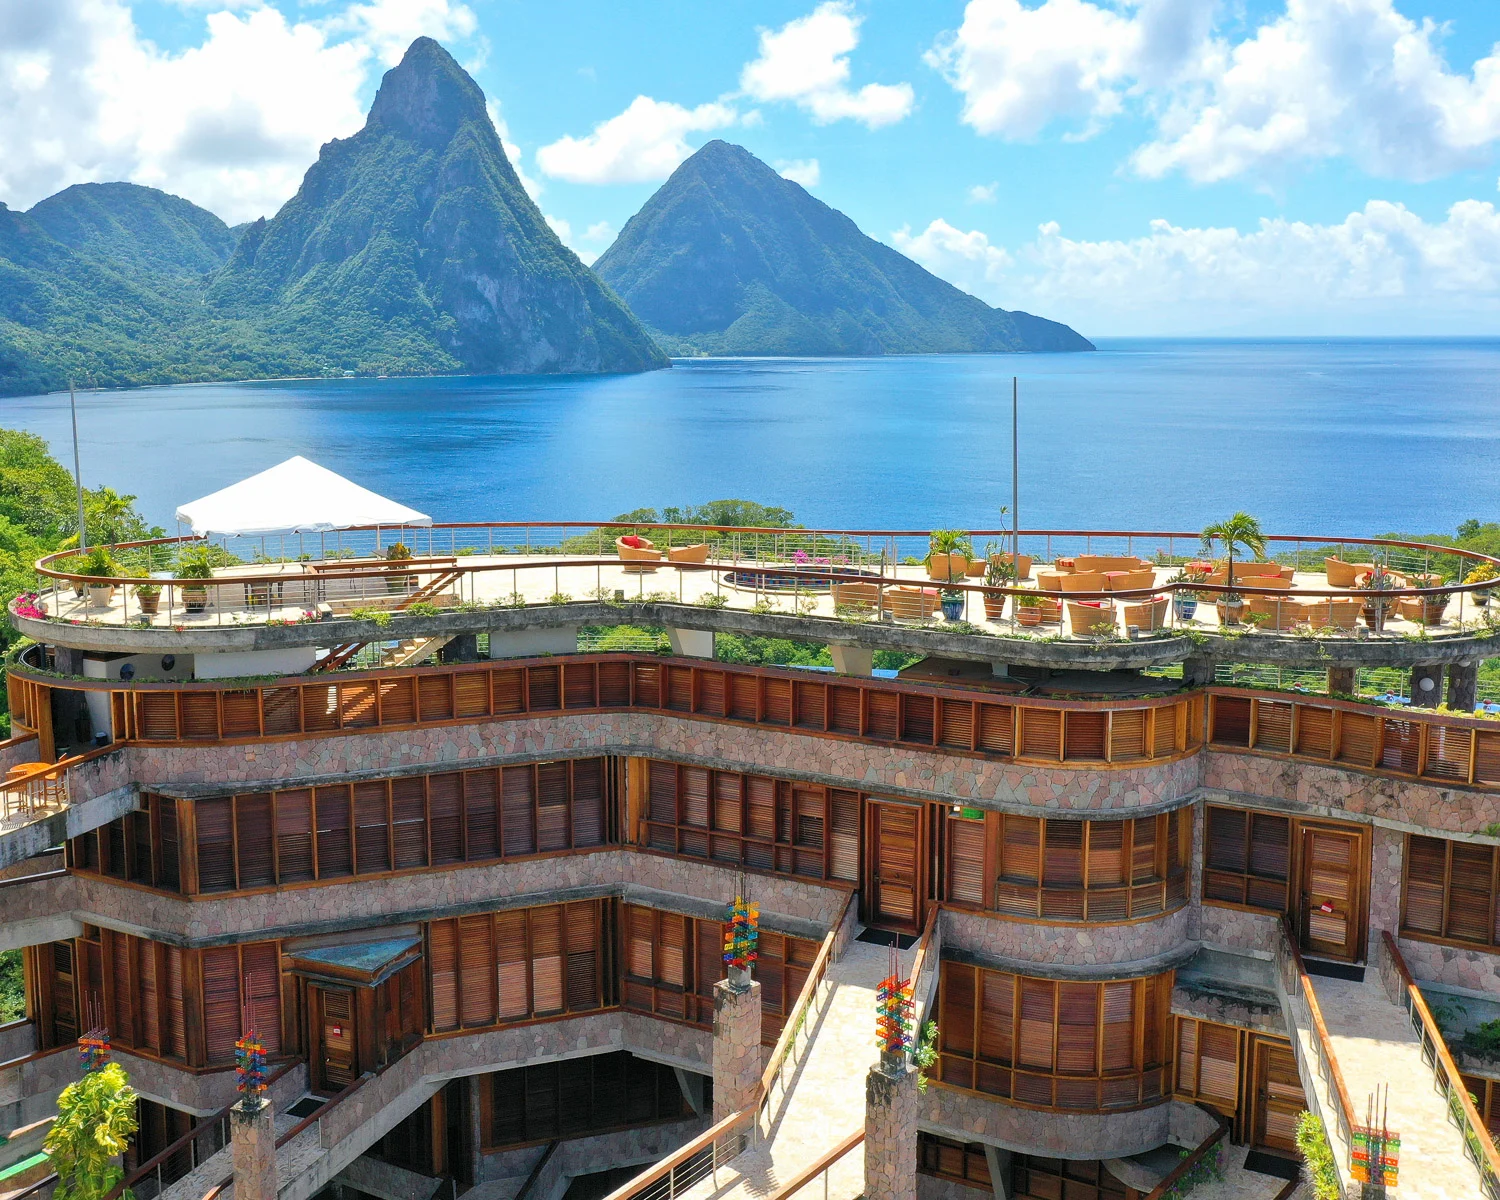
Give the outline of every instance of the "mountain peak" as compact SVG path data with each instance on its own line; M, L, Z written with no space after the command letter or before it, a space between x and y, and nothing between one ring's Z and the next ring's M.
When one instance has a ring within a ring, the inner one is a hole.
M445 145L467 120L488 120L483 92L474 81L437 41L421 36L411 44L399 64L385 74L368 115L366 128L383 127L429 146Z

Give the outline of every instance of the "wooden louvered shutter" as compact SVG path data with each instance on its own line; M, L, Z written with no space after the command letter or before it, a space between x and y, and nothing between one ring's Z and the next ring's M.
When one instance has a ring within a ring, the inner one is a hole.
M423 780L419 777L403 777L391 780L391 799L393 846L393 866L397 869L427 866L427 822Z
M1412 721L1386 717L1383 721L1380 766L1388 770L1415 776L1418 768L1420 744L1420 726Z
M987 827L984 821L969 820L950 816L947 823L948 866L947 875L947 897L951 902L982 908L986 903L985 856Z
M454 699L454 716L459 717L470 717L487 715L489 710L489 673L485 668L467 670L453 675Z
M1010 973L982 969L978 973L980 1011L977 1056L984 1061L1009 1066L1014 1062L1014 1027L1016 976Z
M1108 982L1102 985L1102 1058L1100 1069L1105 1073L1125 1072L1134 1069L1135 986L1132 981Z
M1051 981L1022 978L1020 982L1021 1006L1018 1065L1047 1072L1053 1069L1054 1053L1055 985Z
M529 957L526 914L523 910L495 914L495 929L499 1007L500 1020L524 1020L531 1014Z
M1249 746L1251 703L1250 698L1215 695L1212 699L1211 711L1213 720L1211 738L1215 743L1239 746Z
M498 1071L479 1077L487 1089L489 1120L483 1143L484 1149L499 1149L525 1142L525 1125L526 1095L524 1086L516 1087L514 1073Z
M899 732L899 696L895 693L870 689L866 692L867 712L868 716L866 736L878 740L896 740Z
M1291 831L1289 818L1272 814L1256 813L1250 817L1249 878L1246 884L1245 903L1279 912L1288 908L1287 886L1290 870Z
M786 726L791 724L792 699L791 694L791 680L766 678L763 681L764 711L761 718L764 723Z
M1082 821L1047 819L1045 826L1043 885L1047 888L1081 888L1083 881L1083 837L1085 825Z
M464 815L462 777L457 772L430 775L426 781L427 788L428 820L432 865L439 865L464 861ZM493 831L493 806L491 806L491 828Z
M242 948L242 972L245 1001L251 1026L257 1033L270 1055L280 1054L281 1049L281 1008L280 999L281 983L278 946L274 941L248 944Z
M1500 784L1500 733L1493 733L1485 731L1476 731L1475 764L1475 783ZM1415 774L1415 766L1409 769Z
M260 734L260 708L258 691L253 690L233 690L222 693L223 724L223 734L226 738L246 736L252 737Z
M1057 1072L1061 1074L1093 1075L1097 1068L1097 1047L1099 1012L1099 985L1094 983L1059 983L1058 990Z
M273 834L274 828L271 818L271 797L267 794L243 795L235 797L236 853L239 870L239 888L267 886L275 883Z
M1199 1022L1193 1019L1178 1017L1175 1022L1177 1027L1175 1069L1175 1092L1191 1098L1196 1096L1199 1070L1198 1048L1199 1038Z
M975 1018L976 967L944 960L941 964L939 1036L940 1040L942 1080L961 1087L973 1087L973 1069Z
M1007 814L1002 817L1000 877L996 889L995 905L998 911L1025 916L1039 916L1038 894L1041 872L1041 835L1042 823L1040 819Z
M846 686L832 685L828 689L828 727L830 731L857 736L860 732L860 714L861 708L860 689Z
M101 953L108 982L108 1024L112 1034L124 1045L140 1046L135 1026L136 1006L136 991L131 979L132 942L138 940L126 935L104 929L101 941Z
M571 845L576 848L605 845L605 813L604 760L599 758L575 760L572 764L571 831Z
M498 800L498 774L496 769L465 771L462 776L462 786L467 836L467 861L480 861L499 857L501 849L499 837Z
M1377 740L1379 729L1377 716L1344 711L1339 722L1339 735L1338 760L1368 767L1374 765Z
M1255 748L1274 753L1291 753L1292 706L1289 702L1256 700L1256 723Z
M427 958L431 992L431 1027L435 1033L449 1031L459 1028L458 993L458 923L455 919L432 921L428 928Z
M857 883L859 879L859 828L860 798L858 793L834 788L829 794L830 816L830 873L832 878Z
M490 678L492 712L497 715L516 714L525 711L524 694L524 669L520 668L491 671Z
M575 1012L599 1008L598 965L598 902L590 900L568 904L562 907L566 956L565 993L566 1009Z
M180 836L178 820L178 799L158 796L153 798L159 824L160 852L156 868L156 885L173 891L180 891Z
M1088 884L1090 888L1115 887L1126 883L1127 869L1125 858L1125 822L1113 820L1087 822Z
M1454 842L1450 851L1451 857L1446 936L1458 940L1487 944L1491 941L1493 926L1493 896L1494 850L1488 846Z
M1198 1096L1227 1111L1233 1112L1236 1107L1238 1076L1238 1031L1232 1028L1208 1022L1200 1022L1198 1052Z
M1145 883L1160 877L1157 859L1159 817L1143 817L1132 820L1131 882L1135 884Z
M308 789L298 789L275 793L275 813L278 880L282 883L307 881L314 878L312 834L312 792Z
M338 685L338 701L342 717L341 726L346 729L373 727L377 724L376 699L378 684L374 682L349 682ZM228 718L228 709L226 704L226 723Z
M773 780L760 776L746 775L744 779L748 819L748 833L756 840L745 844L745 862L751 866L768 870L773 864L772 844L776 835L775 785Z
M458 918L459 980L459 1015L463 1028L473 1028L488 1025L495 1021L497 1008L495 990L497 976L493 940L493 917L490 913Z
M549 1015L564 1010L562 905L554 905L529 910L531 945L532 991L535 1016Z
M355 784L353 788L353 804L355 820L355 840L357 871L361 874L384 872L390 869L390 836L387 785L383 780Z
M533 803L533 767L528 766L506 767L501 771L502 807L502 840L503 852L506 858L536 853L535 817Z
M1467 780L1473 731L1469 729L1433 724L1428 726L1427 753L1423 776L1461 782Z
M793 840L796 847L794 860L796 873L816 878L823 878L826 819L826 793L824 789L793 785L792 800L794 817Z
M1407 841L1405 911L1404 927L1412 931L1441 936L1444 928L1444 891L1449 843L1443 839L1410 834Z
M625 905L624 910L626 933L626 957L625 972L628 977L647 982L654 978L653 953L655 938L655 913L647 908L635 905Z
M537 809L537 849L542 852L569 849L569 815L568 810L569 764L565 762L540 763L536 769Z
M234 1056L234 1044L240 1034L239 950L231 946L203 950L201 962L203 986L204 1039L207 1066L231 1062Z
M827 710L827 687L820 683L809 683L797 682L796 687L796 722L799 727L821 731L826 728Z
M1102 760L1106 757L1105 749L1107 716L1104 712L1078 711L1065 713L1065 752L1067 760Z
M1020 756L1056 762L1061 759L1062 713L1058 710L1027 708L1022 715Z
M974 724L974 705L972 701L944 699L941 703L941 727L939 735L940 744L960 749L968 750L973 748Z
M232 800L228 797L195 801L199 887L200 893L206 893L233 890L235 886L235 874Z
M931 696L909 694L901 697L901 740L921 745L932 745L934 740L934 700Z
M692 711L693 672L691 668L668 666L666 670L667 696L665 707L677 711L688 712Z
M1011 705L979 704L979 726L977 740L979 749L987 753L997 755L1010 755L1013 750L1013 725L1014 709Z
M336 878L353 874L349 789L345 786L318 787L314 792L318 874L320 879Z
M680 782L681 792L681 825L707 829L709 823L709 772L702 768L683 766L681 770Z
M759 704L759 677L749 674L734 673L729 676L729 690L730 716L740 720L753 721L758 720Z
M1245 874L1248 865L1247 846L1248 818L1245 811L1210 807L1207 811L1207 857L1203 879L1204 898L1240 903L1244 902Z
M163 951L163 973L162 986L165 996L165 1028L163 1032L163 1055L185 1062L187 1057L184 980L184 956L186 952L176 946L164 946Z
M1333 716L1333 710L1298 704L1296 716L1296 754L1309 757L1327 758L1331 755Z
M1110 756L1113 761L1131 761L1147 757L1146 738L1147 712L1143 709L1113 711L1110 718Z

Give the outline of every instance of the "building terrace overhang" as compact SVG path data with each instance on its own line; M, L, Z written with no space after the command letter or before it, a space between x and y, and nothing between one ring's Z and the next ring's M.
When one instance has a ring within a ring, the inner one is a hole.
M352 530L318 536L316 555L217 568L210 580L178 580L161 570L190 539L161 539L116 547L114 554L141 564L159 590L153 602L140 577L91 578L77 573L77 558L57 553L37 562L42 589L11 604L11 622L29 638L98 653L230 653L598 625L638 624L798 639L875 650L912 651L959 660L1101 670L1159 666L1189 658L1328 666L1409 665L1482 659L1500 630L1500 601L1491 617L1487 581L1463 582L1478 567L1500 572L1500 560L1455 548L1390 539L1272 536L1267 551L1279 558L1280 574L1245 574L1257 566L1236 560L1235 579L1182 578L1201 544L1196 533L977 530L965 534L970 545L991 539L984 553L962 563L927 558L932 532L649 526L647 548L614 544L640 525L440 525L418 531ZM421 540L410 558L387 559L393 538L416 533ZM1384 589L1356 586L1371 563L1388 572ZM1005 577L1013 544L1020 547L1021 580ZM957 619L939 619L945 600Z

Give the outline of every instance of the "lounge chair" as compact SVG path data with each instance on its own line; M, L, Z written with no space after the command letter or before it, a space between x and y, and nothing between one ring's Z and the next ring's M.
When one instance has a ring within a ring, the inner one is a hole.
M1355 586L1360 575L1373 571L1374 563L1352 563L1336 558L1325 558L1325 572L1329 587L1351 588Z
M1073 560L1073 571L1079 573L1098 573L1114 571L1136 571L1151 567L1152 563L1148 560L1132 556L1085 555L1076 555Z
M710 545L705 542L692 545L669 548L666 553L668 562L696 564L703 564L708 561Z
M1134 626L1147 631L1165 627L1170 597L1161 594L1148 601L1137 603L1127 603L1122 606L1122 619L1125 627Z
M1106 588L1106 579L1104 575L1096 572L1086 573L1078 573L1057 576L1057 585L1053 590L1065 592L1104 592Z
M1106 589L1110 591L1135 591L1149 589L1155 587L1155 572L1151 569L1141 569L1110 572L1106 574Z
M1099 625L1108 625L1112 631L1116 626L1116 615L1113 601L1085 601L1068 601L1066 605L1070 631L1076 636L1085 636L1094 634Z
M624 535L616 539L615 543L618 557L626 564L622 569L626 573L651 573L657 571L657 565L664 556L649 539L636 535Z
M834 582L831 586L831 592L835 609L844 608L863 610L874 610L879 600L879 587L874 583Z
M888 587L884 594L883 610L897 619L910 620L924 620L936 614L940 602L938 590L911 586Z
M1278 630L1290 630L1309 622L1308 609L1314 606L1302 601L1259 595L1245 596L1245 608L1241 619L1247 621L1250 616L1262 616L1267 619L1261 623L1263 628Z

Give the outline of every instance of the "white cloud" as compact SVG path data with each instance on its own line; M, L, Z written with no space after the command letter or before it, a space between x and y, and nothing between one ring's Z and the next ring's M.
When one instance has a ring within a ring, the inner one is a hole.
M543 184L526 173L523 166L523 153L520 145L510 140L509 128L497 102L487 98L486 105L487 112L501 140L503 150L524 189L533 201L537 201L543 192Z
M968 202L975 204L987 204L994 203L997 197L998 187L997 181L986 184L980 184L972 185L967 191Z
M817 158L801 160L779 160L774 165L780 175L809 189L817 186L820 180L820 164Z
M592 223L588 226L584 234L584 240L595 243L607 243L613 240L616 231L607 219Z
M899 121L910 113L915 98L910 84L867 84L857 90L849 89L849 54L858 46L860 20L847 0L826 0L809 15L791 21L778 30L760 30L759 57L742 68L740 85L744 92L759 101L789 101L809 112L817 123L823 124L850 118L873 128Z
M273 214L296 189L324 141L353 134L364 123L361 96L377 58L388 58L395 38L427 33L459 38L474 20L466 7L443 0L378 0L352 5L319 20L290 21L274 8L216 2L204 17L202 41L178 52L166 53L140 35L125 0L54 0L34 4L0 1L0 200L21 209L72 183L128 179L185 196L232 222Z
M723 103L706 103L691 109L643 96L637 96L623 112L597 125L592 133L579 139L568 135L537 150L535 159L544 174L577 183L655 182L666 178L693 151L685 139L687 134L717 129L735 123L736 111Z
M1055 221L1040 226L1035 239L1011 252L992 244L982 231L964 232L938 219L917 235L904 228L891 235L895 246L933 272L995 304L1040 313L1098 333L1270 332L1415 332L1490 329L1500 311L1500 213L1490 201L1466 200L1451 206L1442 222L1429 222L1399 204L1374 199L1335 225L1266 218L1246 233L1232 228L1185 228L1157 219L1140 238L1090 241L1066 238Z
M1156 134L1132 158L1137 171L1152 177L1179 170L1200 182L1282 170L1299 161L1343 156L1374 174L1423 180L1471 164L1500 136L1500 45L1466 73L1451 71L1438 44L1445 28L1427 19L1418 23L1398 11L1393 0L1285 0L1285 7L1239 39L1215 27L1215 16L1236 17L1239 9L1210 0L1045 0L1031 8L1016 0L969 0L960 29L940 40L927 57L963 96L963 120L980 133L1010 138L1032 138L1054 121L1071 122L1085 137L1131 106L1155 122Z
M570 223L565 219L548 214L544 214L545 220L562 241L566 244L571 243L572 232Z

